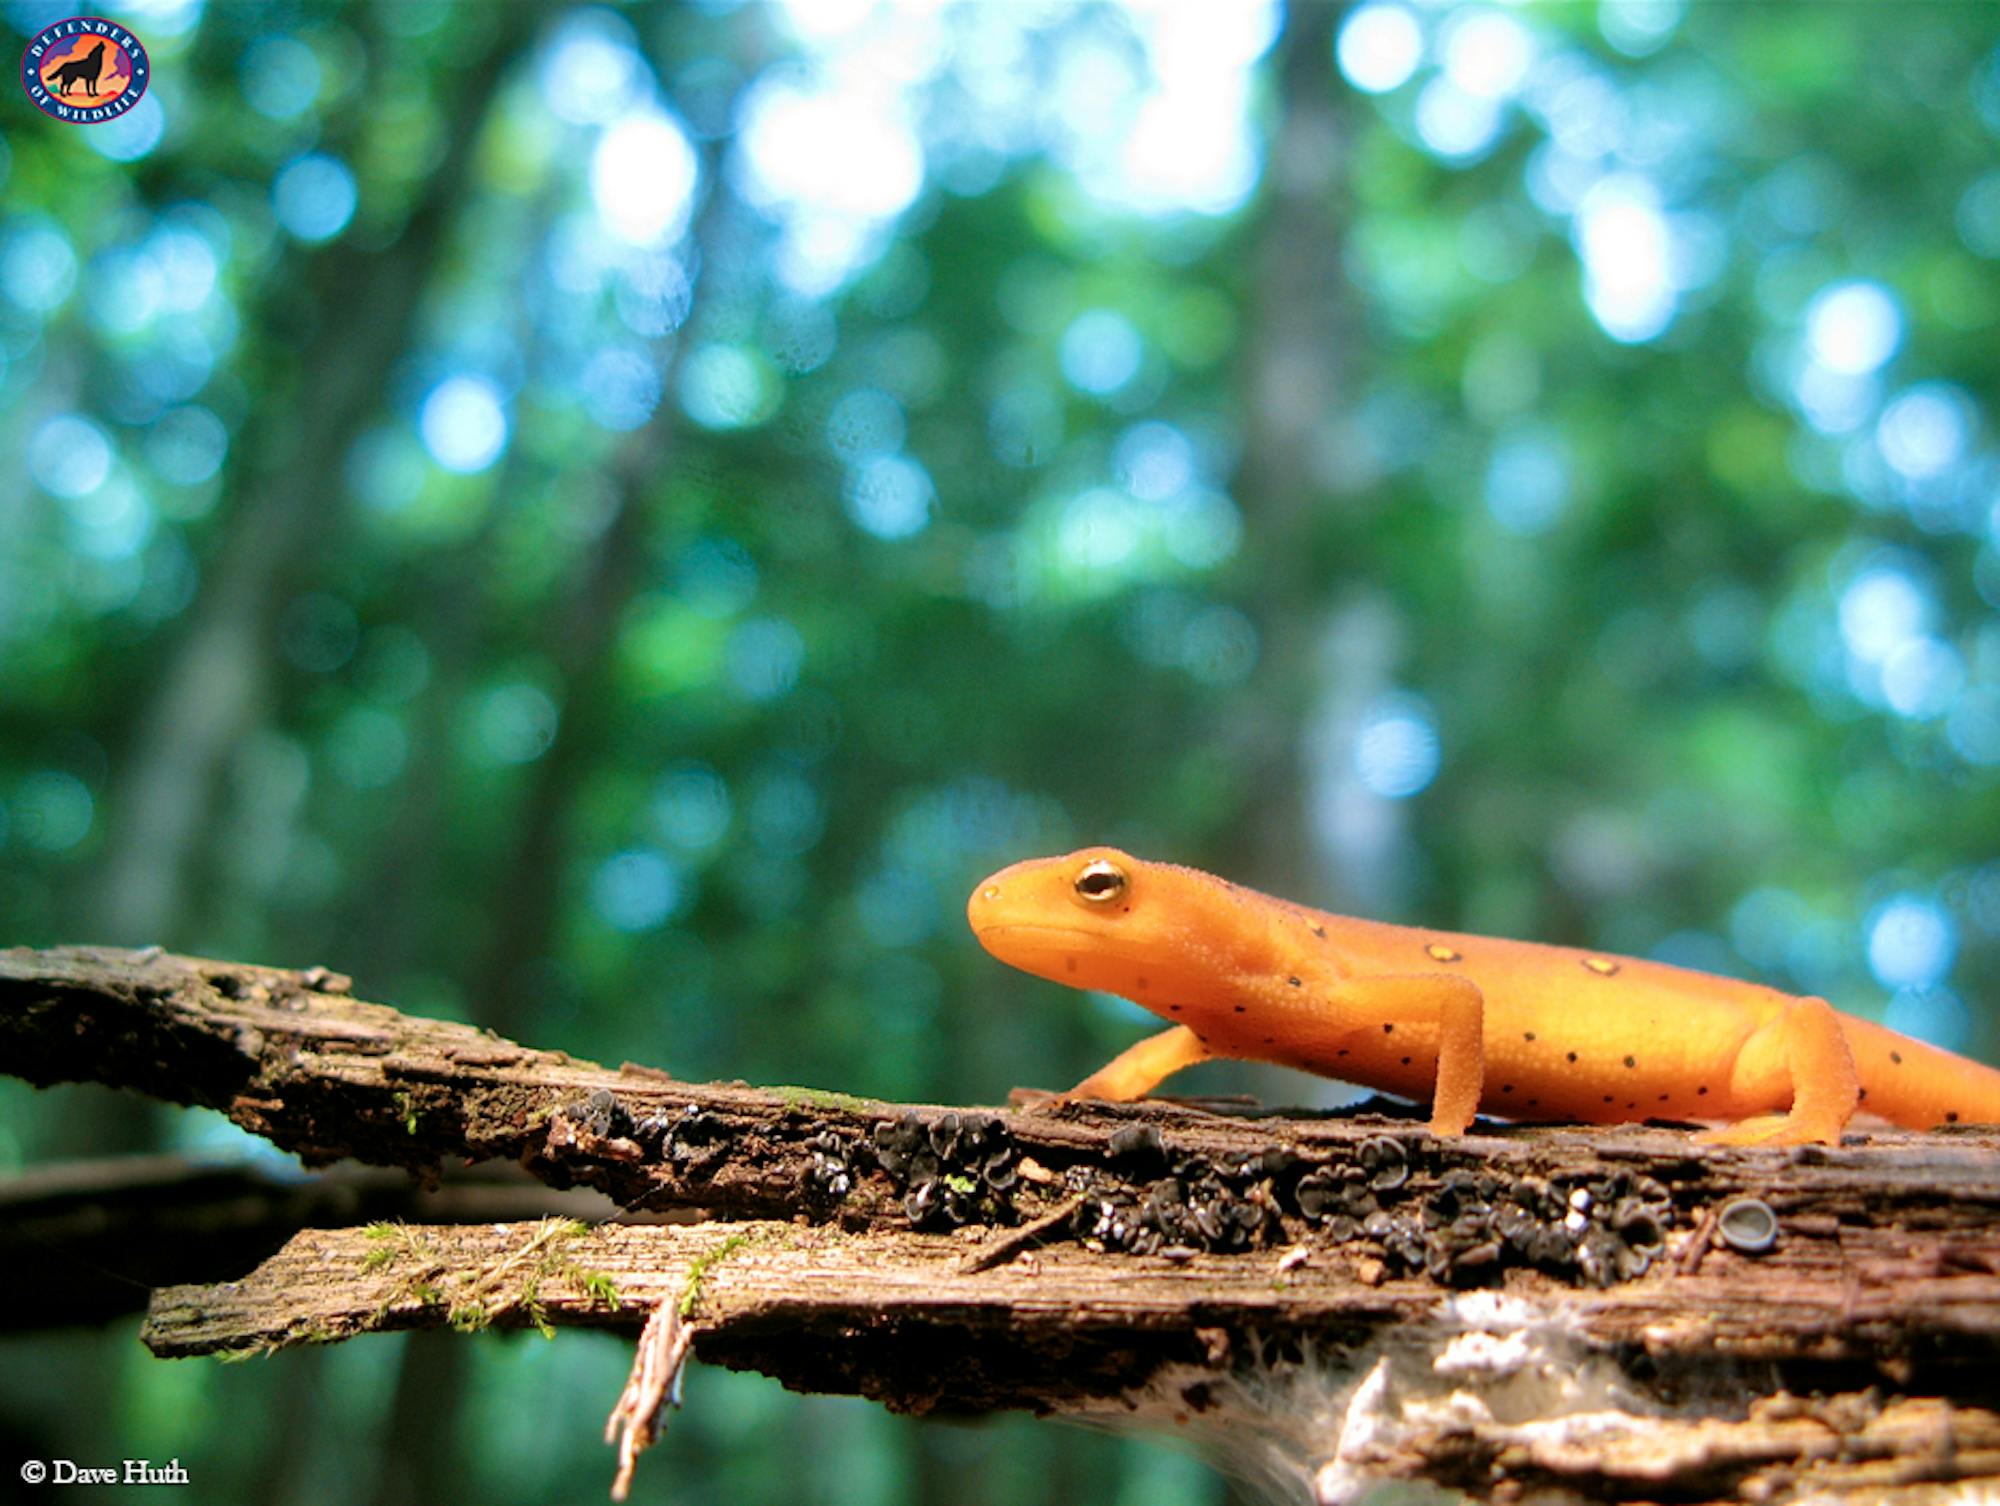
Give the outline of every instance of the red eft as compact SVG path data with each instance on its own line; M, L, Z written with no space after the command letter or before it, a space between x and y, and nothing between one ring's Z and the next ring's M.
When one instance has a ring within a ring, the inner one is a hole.
M1120 994L1172 1023L1096 1071L1067 1096L1116 1100L1139 1098L1177 1070L1210 1058L1255 1058L1433 1103L1432 1132L1462 1134L1478 1111L1516 1119L1620 1123L1652 1117L1722 1121L1698 1138L1713 1144L1835 1144L1858 1107L1912 1129L1954 1122L2000 1122L2000 1072L1835 1010L1824 1000L1646 960L1542 944L1400 926L1324 913L1249 890L1197 870L1136 859L1109 846L1014 864L982 881L968 900L968 919L981 944L1002 962L1065 985Z

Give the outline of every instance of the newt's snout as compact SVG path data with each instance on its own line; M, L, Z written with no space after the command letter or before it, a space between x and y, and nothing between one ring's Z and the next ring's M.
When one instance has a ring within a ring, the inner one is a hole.
M1135 861L1112 848L1091 848L1061 858L1028 860L995 872L975 887L967 903L967 919L981 945L999 960L1032 974L1078 987L1121 990L1130 967L1119 958L1118 936L1130 912L1129 893Z

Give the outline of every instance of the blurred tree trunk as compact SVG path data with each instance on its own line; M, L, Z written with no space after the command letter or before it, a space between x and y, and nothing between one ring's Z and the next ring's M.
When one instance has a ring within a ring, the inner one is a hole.
M543 983L536 965L551 949L570 860L569 817L596 758L606 747L614 708L612 651L618 622L641 578L647 517L644 497L667 449L672 423L663 411L633 435L615 464L615 510L569 592L553 613L546 638L560 689L560 718L553 742L536 764L504 855L491 866L495 882L487 909L485 958L474 966L468 996L478 1001L481 1022L505 1034L524 1026ZM662 387L671 392L671 360Z
M1355 398L1357 315L1344 268L1350 97L1332 65L1340 6L1292 5L1274 55L1279 114L1266 169L1240 374L1245 413L1243 457L1234 486L1250 522L1245 557L1262 635L1261 666L1232 712L1239 729L1229 739L1256 768L1255 795L1231 866L1261 885L1337 907L1367 908L1372 872L1340 832L1330 844L1325 814L1349 799L1347 750L1358 711L1386 682L1389 652L1377 613L1336 599L1342 588L1331 540L1340 530L1331 513L1343 505L1330 480L1329 458L1337 421Z
M693 311L662 362L660 407L648 423L633 432L607 467L614 500L612 515L576 576L572 590L552 614L544 639L556 669L561 693L560 719L554 741L537 763L506 855L492 866L496 881L488 911L489 951L471 973L470 997L479 1001L482 1023L505 1034L527 1025L529 1008L545 987L537 965L551 950L573 854L569 828L574 808L598 757L617 746L615 723L620 711L613 650L624 611L645 579L644 567L655 552L648 548L649 499L676 447L677 419L673 399L678 358L700 316L703 282L696 280ZM707 266L738 207L718 171L727 143L717 143L704 164L706 195L692 230L695 268ZM756 77L756 66L745 66L744 77Z
M1394 618L1340 575L1342 524L1352 510L1335 481L1338 423L1357 395L1362 322L1344 265L1352 95L1334 69L1334 34L1345 10L1331 4L1293 4L1274 55L1279 117L1266 166L1240 376L1244 398L1244 457L1235 480L1253 542L1244 559L1260 612L1263 658L1239 705L1247 751L1260 772L1237 866L1261 884L1338 908L1377 909L1394 900L1395 811L1363 789L1352 771L1353 737L1365 707L1389 685L1397 646Z
M311 1349L285 1357L284 1364L274 1367L270 1378L270 1413L267 1432L281 1443L261 1450L250 1499L273 1506L304 1506L318 1498L325 1488L324 1478L315 1467L321 1451L301 1441L324 1436L324 1430L315 1427L325 1408L326 1354L320 1349Z
M343 507L344 462L354 440L377 413L394 366L408 351L421 298L473 183L472 157L499 83L540 22L541 5L516 4L492 8L484 46L452 72L458 91L439 111L449 132L442 158L398 238L379 250L348 237L309 259L298 278L277 283L283 299L305 297L316 318L297 362L296 412L260 411L242 441L251 458L241 469L250 479L220 535L217 553L180 641L171 647L133 724L103 863L96 935L135 944L178 940L191 920L183 896L205 835L211 830L226 764L272 698L275 635L284 604L323 548Z
M1248 521L1242 564L1262 644L1259 668L1229 709L1230 723L1216 739L1247 767L1248 808L1218 866L1249 883L1333 909L1382 913L1393 901L1395 812L1364 789L1354 773L1353 743L1366 707L1389 684L1396 644L1392 617L1339 573L1346 551L1337 548L1352 503L1336 487L1333 450L1341 421L1356 397L1359 314L1345 268L1351 95L1334 68L1334 38L1344 6L1292 3L1272 60L1279 112L1265 171L1239 371L1243 408L1243 454L1233 485ZM1301 1096L1300 1079L1276 1069L1245 1065L1232 1080L1254 1091ZM1346 1102L1353 1092L1328 1082L1307 1091L1314 1102Z
M411 710L408 765L396 788L396 811L369 850L371 875L354 889L326 953L352 959L356 975L378 978L387 989L415 968L449 969L453 960L437 921L436 899L452 856L448 798L452 779L452 721L464 696L493 652L494 610L490 585L504 564L500 556L504 526L520 508L537 505L554 479L549 466L518 444L508 448L479 526L466 540L417 560L403 595L421 613L412 619L429 656L429 675ZM548 352L520 298L512 337L525 369L535 370ZM523 224L555 224L560 211L561 181L552 177ZM539 243L521 247L524 264L541 251Z
M450 1333L409 1333L402 1354L370 1499L377 1506L416 1506L464 1497L465 1470L456 1425L462 1414L468 1358L467 1347Z

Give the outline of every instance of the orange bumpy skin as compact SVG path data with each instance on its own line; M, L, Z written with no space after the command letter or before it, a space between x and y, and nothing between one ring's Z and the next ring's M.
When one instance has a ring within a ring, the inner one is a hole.
M2000 1121L2000 1072L1835 1011L1824 1001L1644 960L1509 940L1389 925L1309 910L1192 869L1140 860L1108 846L1014 864L982 881L968 901L968 919L982 946L1001 960L1047 980L1124 995L1170 1023L1076 1086L1071 1097L1138 1098L1179 1069L1214 1056L1262 1059L1433 1103L1433 1131L1462 1133L1478 1110L1511 1118L1616 1123L1655 1117L1722 1121L1700 1138L1719 1144L1835 1143L1858 1107L1916 1129L1957 1121Z

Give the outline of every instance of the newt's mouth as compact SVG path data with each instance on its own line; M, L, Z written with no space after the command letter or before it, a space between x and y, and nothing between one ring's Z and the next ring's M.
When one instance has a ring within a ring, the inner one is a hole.
M974 935L988 951L1006 961L1014 962L1016 952L1038 953L1059 950L1074 954L1095 949L1100 939L1086 928L1055 925L1044 922L1016 921L990 921L973 924Z
M992 921L974 924L973 929L981 939L991 935L1036 936L1067 939L1080 944L1095 943L1098 939L1097 934L1087 928L1054 925L1044 922L1012 921Z
M975 934L981 945L998 960L1025 972L1074 987L1121 990L1131 969L1131 963L1112 954L1104 947L1104 937L1091 929L1038 922L995 921L974 926Z

